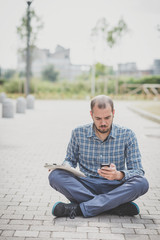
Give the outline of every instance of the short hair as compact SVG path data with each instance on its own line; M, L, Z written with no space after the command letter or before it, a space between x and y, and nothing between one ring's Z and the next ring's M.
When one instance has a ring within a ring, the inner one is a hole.
M91 100L91 110L92 112L94 107L97 103L98 108L102 109L106 108L108 104L110 105L113 113L114 108L114 106L113 102L111 98L105 95L99 95L95 97Z

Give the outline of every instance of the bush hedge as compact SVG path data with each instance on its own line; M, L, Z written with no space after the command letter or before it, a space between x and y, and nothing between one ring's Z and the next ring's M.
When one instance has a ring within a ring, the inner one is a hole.
M30 85L30 91L31 93L36 95L36 97L41 98L53 98L51 99L58 98L75 98L79 99L84 98L91 96L91 79L78 79L72 82L70 81L63 80L55 82L52 82L33 78ZM130 78L124 79L125 78L117 79L113 76L107 78L107 79L103 77L102 79L98 78L96 79L95 84L95 94L107 94L114 95L115 93L115 88L117 81L120 89L120 86L125 83L130 84L145 84L149 83L160 84L160 76L151 76L139 79ZM0 91L3 91L10 94L20 94L24 93L24 84L25 80L17 77L16 78L9 80L2 81L0 87Z

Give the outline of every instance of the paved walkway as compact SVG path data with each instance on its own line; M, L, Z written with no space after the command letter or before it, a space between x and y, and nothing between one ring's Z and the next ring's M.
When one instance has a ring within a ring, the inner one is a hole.
M48 172L43 166L45 162L54 162L61 163L64 158L67 145L72 129L78 125L87 123L91 121L89 114L89 101L37 101L35 110L27 110L26 114L16 114L14 119L5 119L0 117L0 240L28 240L36 239L47 240L51 239L66 240L77 239L84 240L88 239L95 240L103 239L108 240L141 240L145 239L156 240L160 240L160 124L145 119L134 113L127 108L127 102L115 102L116 114L114 121L120 124L125 125L133 129L137 135L143 159L143 165L146 171L146 175L150 184L150 191L135 202L139 204L141 211L140 215L133 217L123 217L104 215L91 218L86 218L78 217L73 220L66 218L55 218L51 215L51 211L53 203L60 200L66 201L64 197L49 186L48 181Z

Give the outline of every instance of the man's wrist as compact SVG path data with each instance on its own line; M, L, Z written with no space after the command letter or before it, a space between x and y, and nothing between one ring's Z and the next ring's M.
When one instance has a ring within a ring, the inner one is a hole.
M117 175L116 180L122 180L124 177L125 176L123 172L119 171L117 171Z

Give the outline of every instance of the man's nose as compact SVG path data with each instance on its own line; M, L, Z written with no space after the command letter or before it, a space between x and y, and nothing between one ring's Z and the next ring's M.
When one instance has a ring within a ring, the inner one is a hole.
M106 121L107 120L103 119L102 118L101 125L106 125Z

